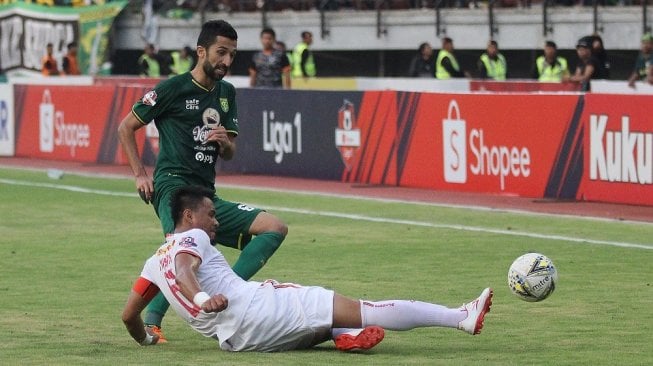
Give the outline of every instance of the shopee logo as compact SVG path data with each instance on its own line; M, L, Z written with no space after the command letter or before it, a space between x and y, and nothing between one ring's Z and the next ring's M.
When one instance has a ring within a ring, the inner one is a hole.
M470 129L468 138L466 121L461 118L459 107L456 101L452 100L449 105L448 116L443 121L443 140L444 178L445 182L463 184L467 182L468 161L467 156L467 140L471 153L469 164L469 172L473 175L495 176L499 178L500 189L504 191L506 180L509 176L518 177L529 177L531 172L531 158L529 149L525 147L487 144L484 140L484 129Z
M458 105L456 101L452 100L449 105L447 118L443 120L443 135L444 181L451 183L465 183L467 180L466 137L466 122L460 118L460 113Z

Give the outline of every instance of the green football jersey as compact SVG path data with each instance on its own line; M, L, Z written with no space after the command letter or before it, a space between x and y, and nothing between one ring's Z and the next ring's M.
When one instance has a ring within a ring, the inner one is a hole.
M229 133L238 134L237 110L235 100L235 87L226 81L218 81L212 90L208 90L193 79L189 71L161 82L132 107L132 112L144 125L154 121L159 135L159 150L153 180L158 183L164 183L167 177L181 176L192 184L201 185L213 189L215 181L215 167L218 157L218 144L214 142L206 143L207 134L211 126L223 125Z

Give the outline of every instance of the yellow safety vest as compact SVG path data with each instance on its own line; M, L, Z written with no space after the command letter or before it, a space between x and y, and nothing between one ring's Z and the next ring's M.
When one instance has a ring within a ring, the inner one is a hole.
M300 42L295 48L293 52L292 69L292 77L302 77L304 76L301 65L302 59L302 54L304 50L308 49L308 45L304 42ZM307 75L312 77L316 75L316 69L312 53L309 52L309 55L304 66Z
M480 58L484 65L487 73L487 77L496 80L505 80L507 71L507 64L505 59L502 54L497 54L497 59L495 60L491 59L487 53L483 53Z
M186 59L182 59L180 52L172 52L171 55L173 61L172 65L171 70L173 74L178 75L190 71L192 59L191 57L187 57Z
M454 70L459 71L460 69L456 59L454 55L443 49L439 51L436 61L436 73L435 75L437 79L449 79L452 77L447 70L443 67L442 62L446 56L448 57Z
M566 59L562 57L557 57L556 62L552 65L546 64L545 57L541 56L536 59L536 64L539 76L538 80L542 82L562 82L563 77L568 71L568 67Z
M142 76L157 77L161 76L160 75L160 66L157 60L152 58L145 54L144 54L138 59L139 65L144 61L148 64L147 74Z

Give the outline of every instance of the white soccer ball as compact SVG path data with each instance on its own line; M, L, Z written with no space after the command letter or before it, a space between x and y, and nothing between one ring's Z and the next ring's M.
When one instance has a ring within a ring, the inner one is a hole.
M544 300L553 293L558 281L558 276L557 271L551 259L540 253L527 253L517 258L510 267L508 274L508 283L512 293L524 301L535 302Z

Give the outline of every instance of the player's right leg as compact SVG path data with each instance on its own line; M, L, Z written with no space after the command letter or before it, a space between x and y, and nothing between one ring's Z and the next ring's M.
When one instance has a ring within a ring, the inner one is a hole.
M490 311L493 293L491 289L486 288L478 298L458 308L449 308L441 305L419 301L403 300L368 301L364 300L356 301L337 294L334 297L333 328L359 328L371 326L377 326L390 330L408 330L419 327L446 327L459 329L471 334L476 334L480 333L486 313Z

